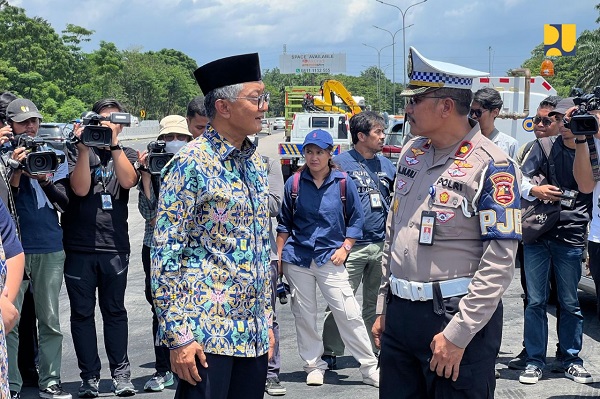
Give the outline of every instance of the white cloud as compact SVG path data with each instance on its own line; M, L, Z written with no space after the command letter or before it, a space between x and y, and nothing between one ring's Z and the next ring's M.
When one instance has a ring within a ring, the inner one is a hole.
M172 48L185 52L200 64L222 57L238 53L256 51L260 53L262 67L275 68L285 43L288 53L311 52L345 52L347 56L347 73L357 74L368 66L377 64L377 52L364 46L363 42L378 48L391 44L390 34L371 27L377 25L393 33L402 28L402 18L397 9L369 0L106 0L101 3L94 0L9 0L11 4L25 8L28 16L40 16L48 20L59 33L69 22L96 31L86 51L93 51L101 40L114 42L121 50L141 45L145 51ZM576 1L565 7L564 0L546 0L544 10L562 10L552 17L533 16L529 1L521 0L482 1L448 0L429 0L410 9L405 18L407 26L413 24L406 32L406 47L413 45L428 58L457 63L477 69L488 69L488 47L492 45L494 56L493 70L501 72L518 66L528 57L531 50L543 40L543 23L578 23L577 32L598 27L595 21L598 14L590 2ZM396 78L400 81L403 57L402 32L396 34ZM392 64L392 48L381 51L381 66ZM385 0L404 9L419 0ZM388 76L393 75L391 66L387 71Z

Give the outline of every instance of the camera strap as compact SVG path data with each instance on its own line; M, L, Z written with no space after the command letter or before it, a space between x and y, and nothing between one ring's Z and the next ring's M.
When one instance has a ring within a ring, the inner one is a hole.
M600 181L600 166L598 160L598 154L597 150L593 136L586 136L587 143L589 151L592 170L594 181Z

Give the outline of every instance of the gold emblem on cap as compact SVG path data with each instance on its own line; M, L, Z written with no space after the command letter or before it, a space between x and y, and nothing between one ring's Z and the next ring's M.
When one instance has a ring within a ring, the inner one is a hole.
M409 77L409 79L412 75L413 69L412 55L412 51L409 51L409 55L407 65L407 74Z
M21 111L24 112L29 112L29 107L24 105L20 107Z

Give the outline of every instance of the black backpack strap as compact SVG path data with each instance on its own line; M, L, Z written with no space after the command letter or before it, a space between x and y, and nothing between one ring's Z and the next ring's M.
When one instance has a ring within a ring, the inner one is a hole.
M340 195L342 203L343 209L343 215L346 226L348 223L346 208L346 188L347 176L346 172L342 172L343 176L343 177L340 182Z

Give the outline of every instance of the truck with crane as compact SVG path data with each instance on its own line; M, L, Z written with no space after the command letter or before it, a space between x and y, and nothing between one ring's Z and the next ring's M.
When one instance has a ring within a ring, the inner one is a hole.
M322 129L327 131L332 135L334 142L334 155L349 149L351 145L351 138L349 132L348 120L353 115L362 111L364 107L364 98L352 96L342 83L336 80L329 79L322 82L320 86L289 86L285 88L285 115L286 121L285 142L279 144L278 148L284 180L288 178L303 164L302 149L302 144L306 135L313 129Z

